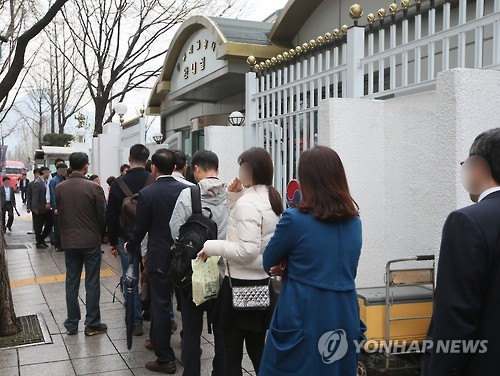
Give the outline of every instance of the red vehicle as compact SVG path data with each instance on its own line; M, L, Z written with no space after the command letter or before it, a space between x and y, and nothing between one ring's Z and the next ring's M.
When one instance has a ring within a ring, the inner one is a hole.
M22 174L26 172L25 166L23 162L17 161L12 161L6 160L5 176L9 177L11 181L11 185L16 193L18 190L18 183L21 178L22 180Z

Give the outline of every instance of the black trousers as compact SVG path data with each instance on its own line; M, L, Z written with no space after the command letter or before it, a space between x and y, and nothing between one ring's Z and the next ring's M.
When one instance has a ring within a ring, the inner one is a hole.
M238 329L224 329L223 333L224 341L224 349L225 375L238 376L242 374L243 343L245 343L248 355L253 365L256 374L258 374L260 366L265 343L266 332L257 332Z
M44 243L45 239L49 234L52 229L53 224L52 211L47 211L46 213L42 213L36 214L33 211L33 219L34 227L36 242L38 244Z
M54 223L53 230L54 236L53 245L56 247L60 248L61 246L61 237L59 225L59 216L55 214L51 214L53 215L53 225Z
M172 287L167 274L156 272L149 272L149 282L151 298L151 315L150 338L154 348L158 363L163 363L170 362L175 360L175 355L170 343L171 333L170 308L172 299L171 296Z
M202 334L204 314L206 311L203 305L197 307L188 293L179 289L179 295L181 299L182 325L183 330L182 343L182 349L181 358L184 368L183 376L200 376L201 369L200 354L200 339ZM223 335L222 331L213 325L214 342L215 346L215 355L212 362L213 369L212 376L224 376L224 356ZM212 313L208 310L208 316Z
M4 232L6 228L10 228L12 226L14 219L13 207L11 202L5 202L4 206L2 208L2 224ZM6 217L5 219L6 212L8 215L8 220L6 223Z
M25 203L26 203L26 189L20 189L22 202Z

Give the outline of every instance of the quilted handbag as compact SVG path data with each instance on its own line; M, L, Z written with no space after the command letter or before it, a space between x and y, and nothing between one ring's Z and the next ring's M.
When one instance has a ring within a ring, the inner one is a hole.
M269 308L271 304L270 293L270 278L267 284L263 285L237 286L233 286L228 262L227 264L229 278L229 282L232 292L232 305L235 310L265 310Z

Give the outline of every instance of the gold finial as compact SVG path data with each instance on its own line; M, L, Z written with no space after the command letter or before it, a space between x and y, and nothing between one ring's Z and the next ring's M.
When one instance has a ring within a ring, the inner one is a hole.
M421 0L415 0L415 2L418 6L419 5L421 4Z
M282 62L283 60L283 55L279 54L278 53L277 57L276 57L278 62Z
M304 52L308 50L309 48L309 47L308 43L303 43L302 46L302 48Z
M355 4L351 6L349 12L349 16L355 21L355 25L359 19L363 14L363 10L361 6L359 4Z
M259 71L260 70L260 66L261 65L257 64L252 68L256 71Z
M343 25L341 31L342 29L342 33L344 34L347 34L348 28L348 26L347 25Z
M271 61L272 60L268 59L265 61L265 65L268 67L272 66L271 65Z
M248 55L247 62L250 66L254 66L256 64L256 60L255 56L251 56L253 55L249 56Z
M375 15L372 13L370 13L369 15L368 13L367 20L369 24L373 24L375 20Z
M326 41L330 41L332 38L332 34L329 32L328 31L325 35L325 39Z
M389 7L390 12L393 16L394 15L397 13L398 9L398 5L396 3L392 3Z
M292 57L296 55L296 50L294 49L290 49L289 53L290 55L290 57Z
M297 46L295 50L297 54L301 54L302 52L302 48L301 46Z
M320 36L317 37L317 42L320 46L321 45L324 43L324 37L320 35Z
M377 13L379 18L382 19L384 19L386 15L386 10L384 8L380 8Z
M402 0L401 3L401 5L404 10L408 10L408 9L410 6L410 0Z
M276 57L272 57L271 60L271 64L274 65L277 63L277 58Z
M262 69L262 70L266 68L266 63L265 62L261 62L260 65L260 69Z
M316 41L317 40L311 39L309 43L309 47L312 49L314 49L316 45Z
M290 57L290 54L289 53L285 51L283 54L283 59L286 61L288 61Z
M333 30L333 35L335 38L336 39L338 38L340 34L340 30L337 28Z

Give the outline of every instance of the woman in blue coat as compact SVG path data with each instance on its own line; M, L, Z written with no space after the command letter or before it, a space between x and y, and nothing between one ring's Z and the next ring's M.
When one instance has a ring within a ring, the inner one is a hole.
M362 231L357 206L350 195L343 164L335 151L326 147L316 147L304 152L301 156L298 173L302 194L302 203L285 211L263 255L263 267L272 273L276 270L275 266L286 260L284 281L270 327L259 374L261 376L275 376L286 375L343 376L356 375L358 356L355 343L363 338L363 325L360 321L358 301L355 286L355 280L362 243Z

